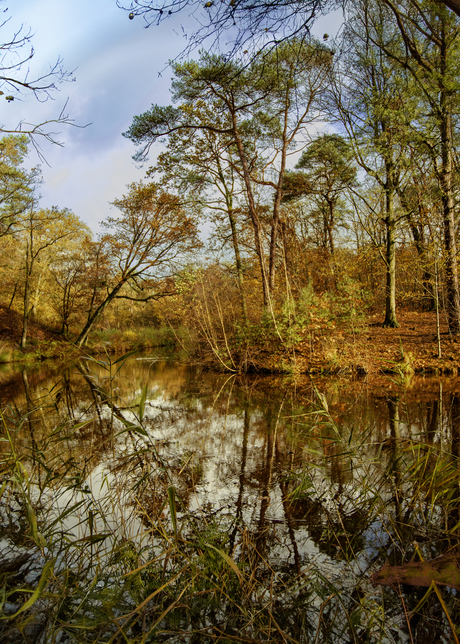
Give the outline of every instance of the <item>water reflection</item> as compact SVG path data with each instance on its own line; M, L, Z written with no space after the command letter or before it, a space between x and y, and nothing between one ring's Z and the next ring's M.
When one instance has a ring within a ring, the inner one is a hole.
M405 466L400 454L409 439L431 446L437 445L457 458L460 454L460 394L453 383L443 391L440 382L395 392L380 390L370 392L363 384L325 380L315 384L324 394L329 414L324 409L312 383L268 378L230 377L154 358L130 359L117 374L118 364L108 372L92 361L84 360L59 372L23 372L15 380L15 389L3 388L1 402L8 405L25 418L21 439L33 458L37 450L36 434L42 435L57 418L87 423L73 438L72 452L90 455L87 473L104 463L113 469L117 451L126 452L146 439L130 431L114 440L110 436L112 424L119 431L128 423L134 423L143 387L147 387L143 424L160 458L180 462L179 473L185 480L176 482L183 490L183 502L190 511L231 512L235 521L251 527L257 535L257 548L262 554L268 537L268 524L283 526L287 531L287 541L293 563L298 569L303 555L311 552L311 544L300 548L294 537L296 531L306 527L317 548L324 549L324 524L338 522L347 534L362 530L364 520L353 490L356 480L376 474L365 470L371 462L374 469L383 470L391 465L393 503L399 519L403 510L400 468ZM137 451L133 450L139 469L145 465ZM307 486L303 492L293 493L299 486ZM364 461L357 462L356 447ZM351 449L344 449L344 438Z
M11 416L22 419L15 446L39 473L37 487L51 489L59 512L77 505L81 511L66 514L66 529L82 540L95 533L116 535L121 525L125 536L140 540L144 534L171 528L173 513L168 489L175 489L177 530L186 538L185 518L214 532L214 544L224 544L228 552L256 575L275 570L280 574L300 575L314 561L326 578L346 586L342 571L360 581L386 559L398 565L413 558L416 546L427 560L457 546L460 519L457 472L460 454L460 380L413 379L410 385L388 378L372 389L368 383L326 379L317 381L223 375L154 357L103 365L87 359L61 370L18 373L1 391L1 402ZM88 493L94 502L90 523L82 518ZM65 495L52 487L64 477L69 485Z

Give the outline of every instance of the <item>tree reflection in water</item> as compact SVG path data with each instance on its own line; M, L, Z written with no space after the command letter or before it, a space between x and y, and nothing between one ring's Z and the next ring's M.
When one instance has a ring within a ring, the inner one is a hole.
M58 373L22 373L15 390L4 388L3 480L7 482L2 500L3 571L18 565L12 592L26 582L19 575L25 553L35 546L46 560L61 543L54 583L57 589L66 570L83 569L105 587L108 582L121 589L117 601L125 602L124 629L149 629L163 640L182 636L187 620L205 641L244 632L245 641L407 641L422 642L434 636L449 642L458 611L457 595L444 586L439 594L410 586L373 588L370 577L386 562L398 566L421 559L429 560L458 548L459 528L460 384L455 381L428 380L397 383L392 379L371 388L368 383L325 379L316 382L275 378L225 376L166 361L128 359L125 364L85 360ZM60 623L70 641L79 641L73 628L77 600L89 611L81 592L74 588L64 609L61 604ZM93 615L93 624L113 624L117 614L107 619L106 597L97 604L106 611L101 622ZM148 592L158 598L154 608ZM38 527L33 529L33 505Z

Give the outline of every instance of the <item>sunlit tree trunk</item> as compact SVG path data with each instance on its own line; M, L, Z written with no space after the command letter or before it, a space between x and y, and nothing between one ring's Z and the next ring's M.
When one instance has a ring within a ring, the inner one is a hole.
M114 300L127 280L120 280L113 289L94 311L89 315L85 326L76 340L76 345L80 347L86 343L90 332L99 318L110 303Z
M452 121L452 114L444 112L440 126L442 142L442 170L441 179L445 260L445 272L447 303L447 313L450 332L456 334L460 333L460 304L458 276L457 253L455 231L455 208L452 182L453 160ZM442 103L445 104L445 97L442 95Z
M387 175L387 179L385 187L385 207L386 211L385 216L386 240L386 278L385 301L385 319L383 325L384 327L395 328L399 327L396 314L396 230L395 195L395 190L393 178L393 168L391 163L387 162L386 165Z
M33 259L31 256L29 243L27 243L26 251L25 274L23 305L23 321L21 338L20 343L20 347L24 349L26 346L28 331L28 324L31 311L30 302L30 293L31 287L30 280L33 267Z
M248 320L245 294L244 289L244 285L243 270L239 245L236 219L233 204L233 197L232 190L228 188L223 171L222 170L220 160L217 158L218 168L218 174L225 193L225 199L227 211L227 215L229 220L231 232L233 249L234 251L238 285L244 322L246 325Z
M252 182L245 151L238 129L237 120L235 111L231 113L233 129L233 133L237 148L242 168L243 178L246 190L247 201L254 232L255 249L259 262L262 284L264 306L268 308L270 301L269 284L263 247L261 223L257 211L252 186Z

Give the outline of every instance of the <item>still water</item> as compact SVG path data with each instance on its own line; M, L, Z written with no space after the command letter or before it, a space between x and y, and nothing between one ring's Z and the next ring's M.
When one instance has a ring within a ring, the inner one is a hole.
M105 544L129 539L140 548L147 537L155 551L155 530L186 538L191 523L202 531L212 548L223 549L235 561L284 580L304 578L327 589L310 603L320 611L312 630L319 635L319 625L333 601L324 599L331 583L335 592L362 606L361 594L367 593L367 601L378 602L382 589L375 589L371 577L387 561L398 566L419 556L429 560L456 549L460 531L458 459L460 451L460 379L383 377L373 384L365 380L223 375L156 355L135 355L122 362L83 360L71 366L3 374L0 399L7 424L16 418L14 448L26 468L37 473L29 494L40 498L49 523L60 516L60 530L78 541L98 535ZM392 622L376 641L424 641L428 626L410 627L395 589L385 591L398 602L385 618ZM25 547L18 537L21 522L10 502L9 526L3 510L2 554ZM450 641L449 623L433 607L430 628L443 641ZM329 641L344 641L338 630ZM416 593L411 603L417 604L420 596ZM88 498L92 503L88 522Z

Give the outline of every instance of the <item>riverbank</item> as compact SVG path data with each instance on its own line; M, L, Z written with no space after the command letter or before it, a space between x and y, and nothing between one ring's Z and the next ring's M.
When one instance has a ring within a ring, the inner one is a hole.
M266 339L260 334L257 340L249 339L233 348L231 340L223 350L207 343L196 344L189 352L188 358L220 370L268 373L352 374L374 376L384 373L413 373L457 376L460 365L460 337L451 336L444 315L440 319L440 335L438 343L436 316L435 312L400 312L398 316L400 327L395 329L382 328L382 315L370 315L356 327L312 324L300 331L296 342L287 343L284 338L273 332ZM30 362L51 359L74 359L83 352L55 331L37 323L31 322L27 347L23 350L19 348L21 325L20 316L13 310L0 306L0 362ZM176 331L171 328L144 328L123 330L113 329L96 332L83 353L95 355L106 353L118 354L140 349L169 346L182 348L191 342L184 328Z
M174 346L182 341L183 335L183 330L175 331L170 327L163 328L115 329L99 330L93 333L89 344L83 348L78 347L56 330L34 321L29 322L27 342L24 349L20 348L22 320L19 314L14 310L0 305L0 363L30 363L51 360L71 361L81 355L118 354L126 353L136 349L141 350L157 347Z

